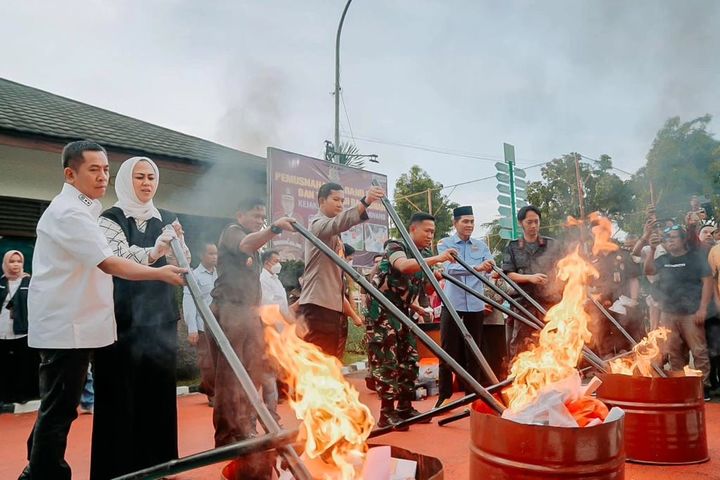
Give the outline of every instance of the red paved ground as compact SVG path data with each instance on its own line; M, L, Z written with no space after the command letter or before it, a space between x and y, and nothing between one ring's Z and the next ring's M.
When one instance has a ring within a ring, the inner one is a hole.
M445 478L449 480L468 479L468 464L469 420L465 419L445 427L439 427L435 424L413 426L409 432L389 434L374 440L378 443L390 444L440 458L444 466ZM627 464L626 480L689 480L720 479L720 470L716 461L720 456L720 404L714 403L707 406L707 429L711 461L700 465L677 467L646 466ZM212 448L212 430L211 411L203 395L190 395L179 399L180 449L181 456ZM3 413L0 417L0 479L6 480L15 479L25 464L25 440L35 419L35 414L12 415ZM89 464L89 451L92 416L84 415L73 424L69 438L67 458L73 469L75 479L84 480L88 478ZM180 475L177 480L219 480L221 466L212 466ZM376 395L370 395L358 379L352 380L361 392L361 398L377 416L379 405ZM287 405L281 405L280 412L286 425L290 425L294 421ZM419 410L431 408L434 399L416 403Z

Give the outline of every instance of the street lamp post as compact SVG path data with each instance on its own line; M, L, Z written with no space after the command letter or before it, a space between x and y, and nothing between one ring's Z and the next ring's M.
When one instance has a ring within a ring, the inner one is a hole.
M334 141L334 151L336 153L340 145L339 122L340 96L340 38L342 29L347 12L352 0L348 0L342 13L338 27L336 38L335 65L335 89L334 93L335 99L335 118ZM337 154L334 152L332 162L337 162Z

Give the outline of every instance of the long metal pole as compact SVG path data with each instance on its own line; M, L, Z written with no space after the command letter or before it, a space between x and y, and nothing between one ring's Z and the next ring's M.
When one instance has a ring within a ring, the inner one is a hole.
M544 322L543 322L530 312L516 300L511 297L508 293L504 291L487 278L480 274L463 260L455 256L455 260L469 272L505 299L512 305L514 306L529 319L536 323L540 328L544 327ZM599 365L603 365L603 360L588 347L584 346L582 351L586 353L586 358L591 357L595 359L594 364Z
M588 295L588 297L596 307L617 329L628 341L632 347L636 347L637 342L617 320L606 310L604 306L599 303L592 295ZM657 364L653 363L653 368L659 376L663 377L667 377L667 375Z
M304 227L298 223L293 223L295 230L327 256L377 301L386 310L402 323L425 345L440 359L448 364L453 371L468 384L470 389L499 414L506 408L500 403L471 375L455 360L440 347L414 322L403 312L389 300L363 276L350 266L330 248Z
M447 280L463 290L495 308L521 322L537 331L541 330L543 327L528 319L509 309L481 293L464 284L455 278L443 272L443 277ZM606 371L604 361L585 345L583 348L583 357L594 367L605 374Z
M171 241L171 246L179 266L188 270L185 276L186 283L199 313L205 325L210 331L219 349L239 381L250 403L257 413L259 420L265 431L271 434L278 434L282 430L261 399L253 382L209 307L203 299L199 286L186 259L178 239L176 238ZM279 451L287 461L288 465L296 479L303 480L312 480L311 475L293 448L289 446L283 446Z
M546 309L542 306L522 288L505 273L501 268L496 265L492 265L493 270L505 281L517 292L521 295L543 315L547 313Z
M206 451L164 463L115 478L114 480L152 480L166 477L246 455L274 449L293 442L298 434L297 430L284 430L276 434L270 434L248 439L229 445Z
M465 268L467 271L478 279L484 284L496 292L514 306L529 319L535 322L540 326L544 326L544 322L528 310L521 304L506 292L504 291L493 282L478 272L471 266L461 258L456 256L455 261Z
M422 421L436 416L473 402L478 398L477 394L473 393L442 406L422 413L416 416L389 426L375 429L370 433L369 438L373 438L384 434L392 432ZM513 378L509 378L495 385L487 387L487 391L492 393L512 383Z
M348 0L343 10L338 27L336 37L335 60L335 89L334 93L335 107L335 118L334 143L333 162L340 162L337 153L340 148L339 117L340 105L340 93L341 89L340 84L340 41L342 29L346 15L352 0Z
M436 291L440 299L454 321L476 360L489 380L494 384L499 382L498 378L482 354L478 345L470 333L460 317L428 265L426 261L413 241L394 208L387 198L382 198L381 201L409 249L426 277ZM379 186L378 181L373 181L374 186Z

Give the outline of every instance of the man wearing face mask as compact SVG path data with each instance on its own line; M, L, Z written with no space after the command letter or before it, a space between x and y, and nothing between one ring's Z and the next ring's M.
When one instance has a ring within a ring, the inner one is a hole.
M288 313L288 304L286 291L278 276L282 268L279 253L274 250L266 250L261 257L263 264L263 269L260 274L260 279L262 295L261 305L279 305L281 313Z

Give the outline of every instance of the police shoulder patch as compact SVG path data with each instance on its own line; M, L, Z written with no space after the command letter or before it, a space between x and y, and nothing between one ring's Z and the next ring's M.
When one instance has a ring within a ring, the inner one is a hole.
M83 194L82 193L77 197L87 206L92 206L93 202Z

